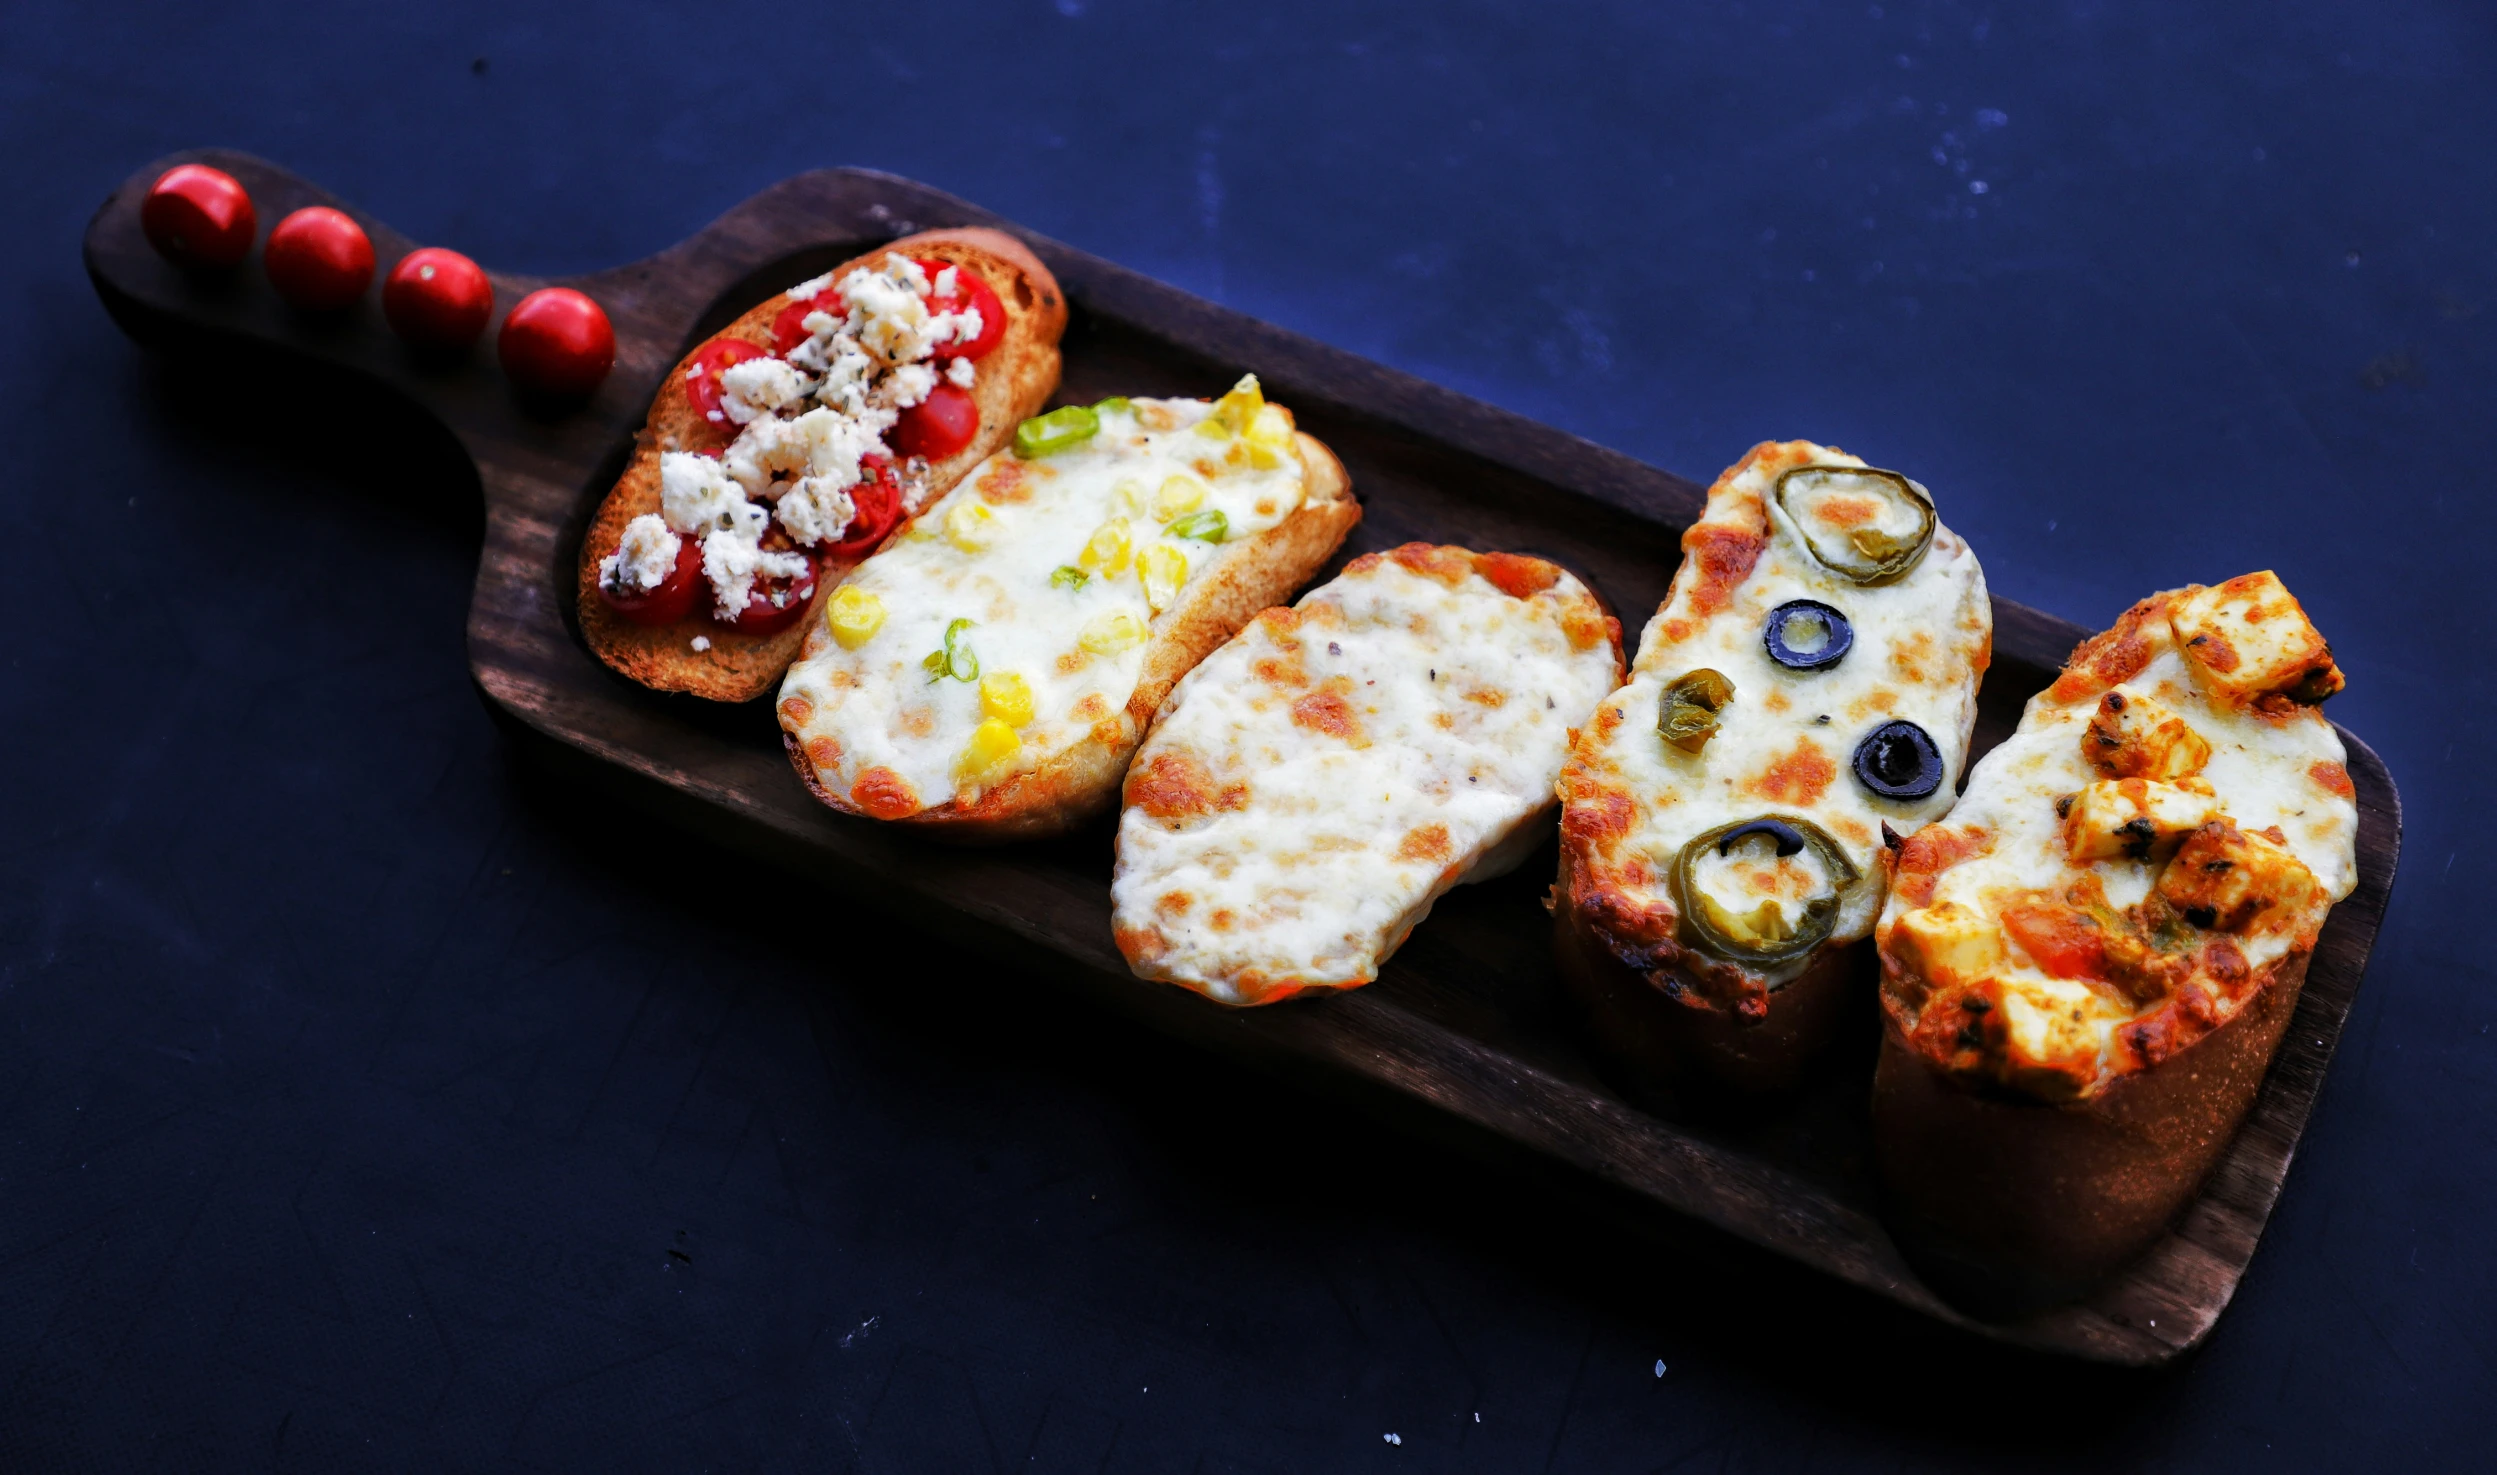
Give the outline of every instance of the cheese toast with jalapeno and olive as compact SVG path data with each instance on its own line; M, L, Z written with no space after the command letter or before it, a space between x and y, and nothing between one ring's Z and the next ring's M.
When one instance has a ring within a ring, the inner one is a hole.
M989 458L829 594L782 686L777 709L790 757L812 794L833 808L975 841L1056 833L1107 807L1153 714L1181 676L1261 610L1287 597L1323 566L1361 516L1340 462L1247 377L1218 400L1122 398L1054 410L1019 426L1011 449Z
M1415 543L1361 557L1294 607L1268 609L1176 687L1127 777L1113 890L1113 936L1139 977L1180 984L1224 1004L1251 1005L1366 984L1448 888L1509 870L1549 832L1554 786L1572 732L1621 678L1620 627L1579 580L1542 559Z
M1683 535L1684 560L1642 639L1629 683L1605 702L1576 741L1561 779L1563 846L1554 899L1556 955L1564 987L1585 1016L1597 1057L1632 1095L1679 1100L1792 1087L1864 990L1865 949L1884 892L1879 857L1887 837L1911 832L1949 810L1974 723L1977 684L1991 657L1991 613L1981 569L1967 545L1940 523L1923 486L1836 450L1801 441L1758 445L1711 486L1704 515Z
M1019 240L993 229L933 231L901 239L765 301L688 355L663 379L630 463L592 521L581 548L578 607L584 638L606 664L643 685L736 703L767 692L798 650L815 596L877 547L901 521L949 489L1044 404L1058 382L1066 304L1050 272Z
M2316 705L2344 685L2327 645L2277 576L2268 571L2150 597L2077 649L2055 683L2030 700L2016 733L1979 762L1956 809L1902 846L1878 929L1884 1034L1873 1099L1874 1139L1889 1221L1936 1286L1981 1304L2025 1306L2074 1294L2141 1252L2200 1184L2249 1106L2290 1017L2326 914L2356 883L2357 810L2342 743Z

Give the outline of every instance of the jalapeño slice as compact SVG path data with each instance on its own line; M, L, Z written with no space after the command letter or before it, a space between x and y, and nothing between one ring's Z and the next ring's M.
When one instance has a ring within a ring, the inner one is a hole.
M1877 586L1897 582L1918 566L1929 547L1937 524L1934 508L1924 488L1900 474L1875 468L1812 466L1789 470L1778 478L1774 496L1813 559L1856 585Z
M1797 816L1769 815L1723 824L1691 840L1676 857L1670 872L1670 886L1680 916L1683 941L1738 964L1765 968L1800 957L1831 935L1843 898L1861 877L1838 843L1815 823ZM1766 897L1747 910L1727 903L1701 883L1700 869L1710 860L1731 858L1737 852L1781 861L1809 851L1823 872L1824 890L1796 907L1792 900Z

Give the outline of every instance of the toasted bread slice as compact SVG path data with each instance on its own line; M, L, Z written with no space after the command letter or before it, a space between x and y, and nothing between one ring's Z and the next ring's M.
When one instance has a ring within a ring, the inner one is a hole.
M628 522L661 509L661 454L719 446L724 437L694 409L685 383L699 345L664 378L638 439L633 459L590 523L579 554L578 607L583 636L603 662L642 685L727 702L743 702L768 692L797 653L814 621L805 617L768 636L743 633L712 619L707 594L683 620L655 627L631 622L610 609L598 592L601 561L617 549ZM1027 247L1002 231L964 227L913 234L847 262L828 275L835 282L896 252L969 269L988 282L1008 318L1002 342L978 360L972 395L979 409L979 429L966 449L928 467L919 496L922 505L952 488L966 472L1010 441L1018 424L1039 410L1058 383L1066 304L1053 275ZM771 350L773 321L790 299L778 293L717 334ZM818 602L856 563L823 556L816 586Z
M1595 1053L1617 1085L1643 1101L1768 1093L1798 1085L1866 989L1868 938L1883 898L1884 827L1903 835L1948 812L1976 718L1976 688L1991 655L1991 610L1976 555L1938 519L1922 487L1837 450L1798 440L1758 445L1714 483L1665 602L1646 626L1628 684L1606 701L1578 738L1560 782L1565 808L1556 904L1561 984L1584 1018Z
M1361 516L1341 461L1258 395L1252 378L1218 404L1183 400L1108 401L1095 439L1076 449L1032 458L1000 454L925 512L826 600L782 689L779 713L789 754L807 789L828 806L977 843L1058 833L1109 807L1133 752L1174 683L1263 609L1287 598L1326 562Z
M1416 543L1361 557L1295 607L1269 609L1179 685L1128 775L1112 892L1114 939L1139 977L1182 985L1224 1004L1251 1005L1366 984L1447 889L1511 869L1551 830L1555 786L1571 737L1622 677L1619 625L1579 580L1544 560Z

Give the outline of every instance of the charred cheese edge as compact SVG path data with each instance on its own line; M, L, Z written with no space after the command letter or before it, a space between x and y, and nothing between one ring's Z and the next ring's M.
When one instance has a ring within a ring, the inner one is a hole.
M1368 983L1438 896L1476 872L1492 873L1519 852L1499 849L1552 807L1553 785L1573 730L1620 678L1619 627L1578 579L1540 559L1416 544L1361 557L1294 607L1269 609L1178 684L1128 776L1112 893L1114 936L1140 977L1179 984L1226 1004L1253 1004Z
M1676 859L1702 835L1757 818L1808 821L1833 841L1854 873L1850 882L1814 848L1779 856L1762 840L1702 856L1695 879L1735 910L1776 909L1769 919L1790 924L1808 907L1834 908L1826 946L1868 936L1882 904L1884 827L1904 835L1949 811L1974 724L1977 683L1991 656L1991 612L1982 571L1967 545L1937 520L1924 556L1902 577L1871 586L1850 581L1814 556L1802 539L1831 529L1800 524L1774 497L1781 474L1801 468L1865 466L1838 450L1800 441L1757 446L1711 486L1704 515L1683 536L1684 558L1665 601L1644 630L1629 683L1605 702L1576 742L1562 777L1563 855L1572 902L1616 956L1638 971L1658 970L1711 1003L1757 1016L1772 992L1805 970L1814 952L1759 965L1715 953L1681 918L1671 882ZM1928 797L1907 801L1876 796L1851 772L1854 752L1873 730L1896 720L1917 723L1939 751L1943 780ZM1852 626L1852 648L1828 670L1793 670L1770 659L1763 640L1771 611L1799 599L1837 608ZM1713 736L1694 754L1660 737L1659 714L1669 685L1700 669L1720 673L1734 688Z
M1252 375L1221 400L1140 399L1103 402L1097 431L1081 444L1027 459L1011 450L989 457L822 599L818 625L784 679L776 709L792 750L820 788L876 819L904 819L947 804L963 806L1087 743L1128 741L1121 723L1156 635L1198 585L1303 506L1311 483L1288 411L1264 402Z
M2051 1102L2089 1098L2123 1075L2152 1067L2238 1016L2288 960L2311 951L2328 910L2355 887L2357 810L2341 741L2313 702L2342 687L2327 646L2280 580L2269 571L2153 596L2080 647L2056 682L2031 700L2014 735L1980 761L1953 815L1907 842L1879 925L1884 1007L1894 1025L1935 1068Z

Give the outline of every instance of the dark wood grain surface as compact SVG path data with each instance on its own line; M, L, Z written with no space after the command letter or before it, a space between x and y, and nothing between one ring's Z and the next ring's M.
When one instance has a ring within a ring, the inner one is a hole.
M473 457L486 500L486 533L467 633L478 688L526 747L614 783L632 800L821 876L834 909L868 907L982 947L997 963L1133 1015L1174 1035L1493 1148L1527 1149L1978 1334L2109 1362L2155 1365L2198 1343L2228 1304L2281 1190L2384 913L2401 838L2400 800L2380 759L2345 730L2361 814L2358 889L2332 912L2289 1033L2251 1115L2198 1201L2134 1269L2087 1301L2008 1324L1974 1323L1938 1300L1908 1269L1878 1221L1864 1147L1870 1045L1806 1097L1752 1122L1693 1126L1640 1113L1603 1086L1555 1014L1543 895L1554 847L1507 878L1450 894L1371 987L1338 997L1238 1013L1130 977L1109 936L1109 825L1050 843L988 851L953 850L816 807L789 774L767 703L731 709L650 693L608 673L580 643L570 604L579 531L619 468L659 375L701 336L772 292L891 236L936 225L1011 224L917 183L859 170L818 171L789 179L658 257L568 282L598 298L615 321L617 370L588 404L553 413L518 401L489 347L447 362L414 356L386 332L374 297L334 318L312 321L283 307L252 263L224 276L186 273L154 254L137 227L138 200L164 167L196 158L242 178L269 224L304 203L345 208L371 232L383 269L416 244L270 164L245 155L206 150L157 161L132 176L97 212L84 243L89 273L114 318L135 336L219 354L296 354L406 395L437 417ZM1635 631L1665 592L1701 488L1625 456L1234 313L1058 243L1019 231L1058 276L1072 304L1062 401L1122 394L1214 394L1248 368L1349 466L1367 516L1341 557L1418 538L1542 554L1584 576ZM1995 662L1984 687L1975 751L1993 746L2085 630L1997 597ZM499 314L544 281L494 272Z

